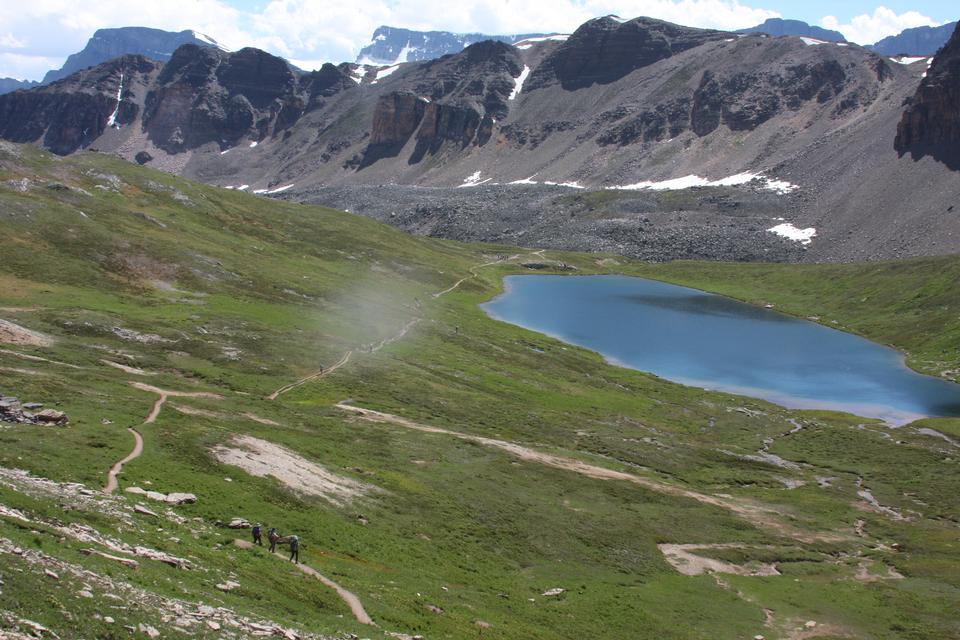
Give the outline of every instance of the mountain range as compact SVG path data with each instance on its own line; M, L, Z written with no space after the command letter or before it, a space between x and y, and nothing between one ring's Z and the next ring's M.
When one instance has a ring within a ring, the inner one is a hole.
M484 41L438 59L383 66L343 63L302 75L282 59L249 47L234 53L195 44L182 45L166 63L138 55L126 55L40 88L0 96L0 136L10 141L39 143L61 155L94 148L217 185L327 203L325 189L387 185L361 195L369 215L389 219L401 197L390 189L429 187L448 190L445 203L404 221L409 230L459 238L520 241L557 245L577 239L572 248L609 249L645 257L650 246L671 248L653 258L832 260L905 256L960 251L960 234L950 210L960 193L948 151L955 131L956 96L950 62L936 62L917 93L930 60L892 60L850 43L695 29L641 17L628 21L607 17L588 21L569 36L542 37L516 43ZM583 187L618 192L599 207L576 203L560 237L532 233L545 199ZM670 204L667 194L698 186L700 195ZM777 223L785 225L785 239L766 232ZM525 213L511 222L505 219L511 210ZM932 185L919 194L912 184ZM477 205L476 194L491 193Z

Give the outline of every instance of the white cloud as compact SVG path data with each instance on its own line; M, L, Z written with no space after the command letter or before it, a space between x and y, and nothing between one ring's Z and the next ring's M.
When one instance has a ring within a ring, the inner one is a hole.
M936 26L940 24L931 18L915 11L908 11L902 14L898 14L885 6L880 6L871 14L862 14L854 17L846 24L842 24L835 16L825 16L821 21L821 25L827 28L840 31L848 40L863 45L873 44L887 36L895 35L906 29L923 26Z
M231 6L230 0L101 0L91 3L68 0L32 0L26 4L0 0L0 23L10 39L0 38L0 53L19 45L20 59L0 58L0 75L20 74L39 79L43 72L37 68L41 60L59 59L49 66L58 68L66 56L81 49L97 28L141 25L170 30L193 29L208 34L232 50L251 45L316 67L320 61L352 61L367 42L375 28L383 24L400 27L505 34L550 31L569 32L590 18L613 13L628 18L644 15L693 26L732 29L756 25L780 14L733 0L462 0L453 4L447 0L369 0L361 3L327 0L267 0L253 11L242 11Z

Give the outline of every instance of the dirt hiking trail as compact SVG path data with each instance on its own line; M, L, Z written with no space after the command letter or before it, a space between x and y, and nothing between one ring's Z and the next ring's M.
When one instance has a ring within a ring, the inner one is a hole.
M124 465L139 457L143 451L144 443L141 434L133 428L126 429L134 436L135 444L133 450L124 458L113 465L108 472L108 479L104 489L104 493L111 494L115 492L118 487L117 477Z
M785 521L785 515L772 508L748 500L702 493L657 480L590 464L580 460L538 451L515 443L462 433L442 428L422 424L394 415L354 406L345 401L334 405L339 409L353 413L361 419L371 422L392 424L421 432L446 435L500 449L526 461L573 472L593 479L626 481L653 491L667 495L690 499L727 510L757 526L803 542L847 540L848 536L840 534L804 531Z
M294 564L300 571L317 579L323 584L336 592L341 599L348 605L353 615L358 622L366 625L377 626L365 610L360 600L356 595L307 565L302 563ZM246 540L234 539L234 545L241 549L252 550L256 548L254 544ZM287 552L279 551L274 551L275 556L289 563Z
M320 370L308 376L280 388L275 391L268 396L268 400L275 400L281 395L310 381L324 377L344 366L348 363L354 351L351 350L346 352L338 362L331 366Z
M131 386L139 390L157 394L160 396L153 404L149 413L143 423L144 425L154 423L159 415L162 408L168 397L190 397L199 398L222 399L219 395L207 392L186 392L165 390L138 382L130 382ZM113 465L108 472L108 479L103 491L107 494L112 494L118 487L117 477L124 465L136 459L142 454L144 447L142 435L135 429L131 427L127 430L134 436L135 442L134 449L124 458Z

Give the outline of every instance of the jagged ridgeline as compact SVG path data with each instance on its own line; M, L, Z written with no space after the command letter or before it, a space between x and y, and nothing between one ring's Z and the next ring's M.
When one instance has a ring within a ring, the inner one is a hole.
M957 634L953 592L957 569L957 420L926 420L893 430L880 422L826 411L792 411L758 400L682 386L604 362L598 355L489 318L478 305L501 291L503 275L525 273L646 275L722 292L899 346L919 371L957 377L957 257L873 265L647 265L616 256L468 244L410 236L362 216L219 189L96 152L59 157L31 146L0 143L0 585L0 630L13 638L68 637L498 638L632 638L950 637ZM268 551L270 528L279 529L278 555ZM250 528L259 523L266 545L255 545ZM294 534L302 565L288 562Z
M267 53L249 48L234 52L197 44L182 45L167 62L126 55L45 86L0 96L0 136L11 141L39 144L59 154L95 149L220 186L334 205L325 189L379 186L444 188L452 209L414 221L407 229L453 238L516 242L516 233L529 233L545 246L593 250L610 249L637 257L651 256L651 247L671 247L651 257L812 261L890 258L948 253L960 249L956 217L943 215L960 195L952 163L941 153L904 153L904 145L927 136L898 130L899 121L931 120L924 132L948 128L948 108L906 107L933 59L884 56L854 44L805 36L732 33L691 28L647 18L627 20L609 16L586 22L571 35L535 36L509 42L487 40L438 58L393 64L330 64L306 73ZM647 195L625 205L617 195L588 205L608 220L626 220L630 229L592 229L557 242L528 216L504 225L515 203L522 211L538 207L542 196L531 185L552 186L555 190L632 188ZM766 232L780 223L817 233L812 243L772 246ZM398 217L394 198L363 189L355 198L372 203L362 211L388 221ZM461 186L492 194L479 219L460 222L472 197ZM780 23L763 27L769 32L812 31ZM645 218L662 213L666 224L646 226ZM919 194L911 184L940 184ZM720 210L721 217L703 218L703 210ZM689 191L690 184L714 191Z

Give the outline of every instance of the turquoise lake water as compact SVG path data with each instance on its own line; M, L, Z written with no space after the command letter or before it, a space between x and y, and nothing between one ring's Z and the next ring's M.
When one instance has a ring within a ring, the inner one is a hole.
M678 383L765 399L789 408L832 409L901 424L926 416L960 416L960 385L914 372L905 366L902 355L894 350L847 333L719 296L688 288L628 276L568 276L526 275L506 277L504 294L482 306L490 316L596 351L614 364L648 372Z

